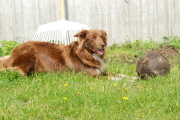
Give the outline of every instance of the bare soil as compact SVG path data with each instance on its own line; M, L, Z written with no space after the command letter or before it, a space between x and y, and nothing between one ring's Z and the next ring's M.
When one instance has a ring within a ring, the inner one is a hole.
M180 59L180 52L179 54L180 51L178 51L174 49L170 46L165 46L167 47L163 47L156 50L152 50L152 49L146 51L149 52L157 52L161 54L169 60L173 58L174 57L176 57Z
M156 52L161 54L169 61L171 61L171 59L176 57L176 58L180 59L180 50L178 51L174 49L174 48L170 46L165 46L167 47L161 47L158 49L148 49L147 48L146 53L151 52ZM119 62L122 63L127 63L131 64L134 63L136 64L138 60L139 57L136 55L128 55L130 56L122 55L120 52L119 54L115 54L115 59L119 59ZM180 63L174 62L176 63L170 63L174 65L179 64ZM108 59L109 58L105 59L108 60Z

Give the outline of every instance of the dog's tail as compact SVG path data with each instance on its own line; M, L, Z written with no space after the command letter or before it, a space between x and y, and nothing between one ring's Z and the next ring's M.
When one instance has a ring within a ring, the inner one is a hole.
M0 69L7 68L8 66L8 60L9 62L10 55L6 55L8 56L0 57Z

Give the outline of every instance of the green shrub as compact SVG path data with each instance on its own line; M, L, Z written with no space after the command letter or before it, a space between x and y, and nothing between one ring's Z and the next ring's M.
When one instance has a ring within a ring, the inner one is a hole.
M164 36L163 38L165 43L166 43L166 45L172 46L174 49L179 50L180 48L180 37Z
M2 46L0 48L0 56L2 56L9 55L15 46L19 45L19 43L13 40L12 41L2 40L4 41L0 41L0 42Z

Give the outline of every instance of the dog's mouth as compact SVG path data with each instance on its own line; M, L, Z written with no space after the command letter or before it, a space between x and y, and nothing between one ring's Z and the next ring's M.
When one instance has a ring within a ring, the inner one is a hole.
M104 53L104 49L93 49L93 50L96 54L103 55Z

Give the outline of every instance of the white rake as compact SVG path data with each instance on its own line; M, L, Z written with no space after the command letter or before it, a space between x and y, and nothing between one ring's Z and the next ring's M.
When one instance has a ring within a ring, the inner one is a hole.
M60 0L61 10L61 20L59 21L54 22L42 25L39 26L37 31L32 39L32 40L37 41L44 41L48 42L61 43L66 45L78 39L72 36L81 30L84 29L89 30L88 26L84 24L74 22L65 20L65 13L64 0Z

